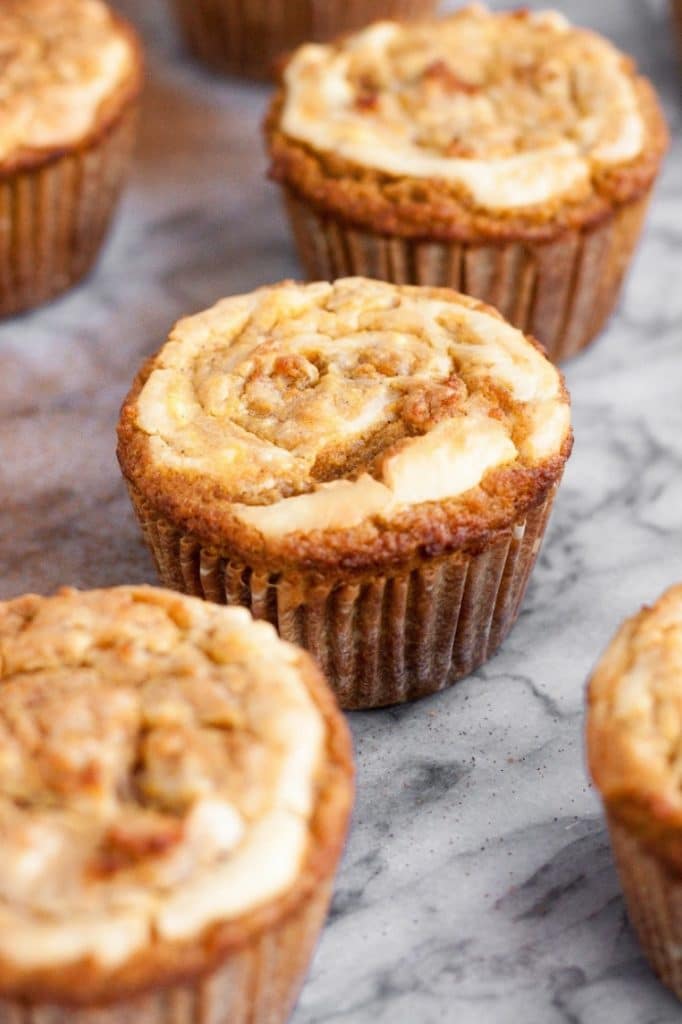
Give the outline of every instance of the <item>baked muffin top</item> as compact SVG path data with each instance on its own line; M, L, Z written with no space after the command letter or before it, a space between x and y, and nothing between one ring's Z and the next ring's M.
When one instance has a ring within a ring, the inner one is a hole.
M670 863L675 870L682 871L682 584L668 590L652 607L646 607L622 626L600 660L589 685L588 744L589 762L594 781L610 811Z
M383 21L331 45L304 45L294 54L285 71L280 128L286 137L359 165L397 176L448 180L463 189L473 203L489 209L511 209L545 203L559 195L575 202L590 194L594 175L637 158L645 143L645 126L631 63L606 40L589 31L575 28L559 13L521 11L493 13L477 3L445 18L409 26Z
M392 526L407 509L464 498L487 483L500 494L509 490L511 470L537 474L563 460L570 441L570 410L561 376L540 350L490 308L452 291L395 285L358 278L305 285L287 282L223 301L207 311L178 322L167 343L146 368L123 409L119 450L125 472L154 501L181 497L215 517L222 511L268 540L309 531L346 531L367 522Z
M0 985L12 988L14 970L21 976L88 960L107 971L118 971L136 957L150 958L150 947L195 942L210 926L241 917L293 888L308 851L310 824L320 792L328 739L325 716L313 695L321 680L307 655L279 639L271 626L255 622L243 608L224 608L149 587L123 587L90 592L62 591L51 597L25 596L0 605Z
M101 107L134 72L138 59L129 31L100 0L2 0L0 7L0 168L19 151L49 149L77 142L94 127Z

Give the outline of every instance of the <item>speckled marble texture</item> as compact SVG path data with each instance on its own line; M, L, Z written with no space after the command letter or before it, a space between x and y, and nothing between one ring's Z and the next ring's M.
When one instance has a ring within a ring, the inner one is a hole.
M665 1024L682 1019L682 1010L649 973L628 926L597 801L587 785L583 762L582 717L584 679L620 619L682 575L682 72L677 64L663 0L568 0L557 5L576 20L595 26L634 54L659 87L676 138L621 309L599 344L566 368L574 401L576 448L519 624L498 658L452 691L412 707L352 716L359 766L359 797L354 826L331 917L294 1020L296 1024L489 1024ZM114 430L119 404L139 362L160 344L173 320L222 296L298 273L274 188L265 183L259 128L268 90L219 81L184 59L159 0L120 0L119 7L141 26L149 43L149 85L136 168L119 220L96 272L84 286L50 307L0 326L0 597L71 583L85 587L155 579L115 464Z

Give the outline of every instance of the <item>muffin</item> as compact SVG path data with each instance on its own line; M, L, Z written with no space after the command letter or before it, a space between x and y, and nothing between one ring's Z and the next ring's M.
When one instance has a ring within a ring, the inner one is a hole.
M279 1024L287 1020L327 909L333 877L342 847L352 798L351 750L346 726L320 673L306 654L280 641L268 623L255 623L244 609L228 609L149 587L123 587L89 592L64 590L51 597L24 596L0 605L0 1020L5 1024L134 1024L232 1022Z
M682 585L677 585L622 626L598 665L590 683L587 728L588 756L592 777L603 801L614 853L631 920L650 963L663 982L682 998L682 785Z
M571 444L569 401L560 375L539 349L491 309L451 291L349 279L305 285L286 282L222 301L210 310L178 322L165 346L143 367L121 411L118 454L131 498L164 584L214 601L243 604L314 654L346 709L394 704L438 691L483 663L501 643L516 617Z
M455 288L495 305L510 322L539 339L555 362L574 354L595 338L613 309L641 227L668 138L654 89L609 42L590 32L574 28L558 13L520 11L494 14L477 4L448 17L408 27L383 22L334 44L301 47L290 59L265 124L273 178L280 183L303 267L312 279L362 274L395 282Z
M270 0L265 4L256 0L172 0L178 24L190 50L200 59L216 70L257 78L271 77L275 61L282 53L310 40L324 41L344 32L356 30L379 18L408 19L433 15L439 0Z
M0 317L29 309L54 297L81 279L91 268L101 247L127 171L134 137L135 117L142 78L141 50L132 29L98 0L2 0L0 11Z

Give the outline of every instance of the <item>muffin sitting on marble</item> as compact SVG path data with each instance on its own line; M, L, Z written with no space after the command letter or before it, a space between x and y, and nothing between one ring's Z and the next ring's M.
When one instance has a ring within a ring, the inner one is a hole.
M394 285L360 278L305 285L287 282L223 301L208 311L178 322L165 346L142 369L121 411L118 455L142 529L166 585L219 602L242 603L277 625L281 635L311 649L345 708L381 706L433 693L475 669L500 645L516 618L571 445L569 400L560 375L535 343L479 302L451 291Z
M265 4L260 0L170 0L183 35L191 51L209 66L219 71L256 78L272 77L276 60L284 53L305 42L327 40L339 34L356 30L379 18L409 19L431 15L438 5L438 0L268 0Z
M590 682L587 727L588 754L591 773L604 804L611 840L631 919L647 957L663 981L682 999L682 768L682 584L671 588L653 607L646 608L623 625L601 659Z
M555 361L575 354L599 333L614 306L641 227L649 198L668 141L665 124L653 87L611 43L591 32L572 27L560 13L522 11L493 14L479 4L445 18L408 27L386 21L332 44L303 46L289 60L265 125L273 178L280 183L303 266L312 280L359 273L396 282L454 287L494 305L513 323L538 338Z
M100 250L128 167L134 138L137 102L142 82L142 52L133 30L99 0L2 0L0 10L0 317L23 311L51 299L81 279L92 266Z
M350 740L346 726L320 673L307 654L279 640L270 624L253 622L246 609L227 609L153 588L125 587L89 592L63 591L52 597L24 596L0 605L0 1021L27 1024L75 1024L232 1021L284 1024L292 1007L325 916L349 818L353 788Z

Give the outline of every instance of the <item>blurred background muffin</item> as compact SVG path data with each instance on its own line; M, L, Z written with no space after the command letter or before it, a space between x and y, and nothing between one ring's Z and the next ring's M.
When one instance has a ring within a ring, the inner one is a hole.
M422 17L434 13L439 0L268 0L267 4L259 0L170 0L187 45L197 57L215 69L233 74L264 79L271 76L276 58L306 41L323 41L342 33L355 30L375 20L385 18L405 19Z
M100 250L125 177L134 140L137 105L143 74L141 48L132 29L99 0L2 0L0 16L0 316L17 313L47 301L73 285L90 270Z
M474 4L450 16L409 27L383 23L329 45L304 45L289 59L266 126L272 177L280 183L302 264L311 280L357 273L403 283L453 287L493 305L514 324L539 339L556 362L577 353L599 333L613 309L634 249L667 142L666 126L653 87L613 45L593 32L572 27L562 15L551 11L494 13Z

